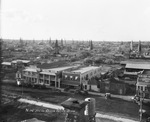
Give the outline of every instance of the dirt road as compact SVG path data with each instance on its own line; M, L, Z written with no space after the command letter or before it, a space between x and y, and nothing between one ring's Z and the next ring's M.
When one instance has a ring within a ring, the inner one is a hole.
M53 104L42 102L31 100L26 99L22 98L21 97L18 101L20 102L27 103L39 106L43 106L44 107L59 110L57 109L61 110L63 110L65 109L61 106ZM139 122L137 121L125 118L112 116L106 114L102 114L98 113L96 114L96 118L104 118L112 120L115 120L117 122Z

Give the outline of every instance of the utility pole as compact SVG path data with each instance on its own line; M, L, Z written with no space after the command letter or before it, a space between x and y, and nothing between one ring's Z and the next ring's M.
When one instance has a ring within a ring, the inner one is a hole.
M140 121L141 122L142 122L142 116L143 112L144 112L142 108L143 108L144 94L143 96L144 91L141 92L142 95L140 96L140 100L138 104L140 105L139 113Z

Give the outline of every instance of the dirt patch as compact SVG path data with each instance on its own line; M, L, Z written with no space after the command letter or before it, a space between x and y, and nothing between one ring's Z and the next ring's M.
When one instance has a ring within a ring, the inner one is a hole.
M56 104L59 104L69 98L72 97L83 100L88 97L92 97L96 99L96 110L100 112L107 113L107 114L120 116L126 118L131 118L135 120L137 120L139 119L139 115L138 110L139 112L139 107L137 104L127 101L125 101L121 99L111 98L113 99L107 99L107 101L104 97L91 95L85 95L87 96L77 94L61 93L55 92L48 89L40 89L30 88L24 87L23 90L23 96L26 97L32 98L34 99L38 99L39 101L43 101ZM15 85L8 85L8 84L3 86L3 90L2 92L20 95L22 94L22 87L18 87ZM142 105L145 110L150 110L150 107ZM145 117L146 118L148 115L145 116Z

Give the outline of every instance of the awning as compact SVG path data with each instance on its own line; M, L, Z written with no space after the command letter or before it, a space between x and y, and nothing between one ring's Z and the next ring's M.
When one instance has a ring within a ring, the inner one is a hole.
M62 81L62 84L66 85L75 86L79 86L80 84L80 82L72 81Z

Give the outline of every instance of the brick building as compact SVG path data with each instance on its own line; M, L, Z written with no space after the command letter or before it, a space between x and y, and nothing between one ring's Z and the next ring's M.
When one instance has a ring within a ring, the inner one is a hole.
M95 86L97 84L92 84L89 82L92 82L92 78L95 77L100 77L101 75L101 67L91 66L87 66L89 67L78 67L67 70L62 72L62 85L65 86L79 87L83 90L90 90L92 87L94 91L95 90L97 91L100 89L96 88L95 89L93 88L97 86ZM93 86L91 85L95 85Z

